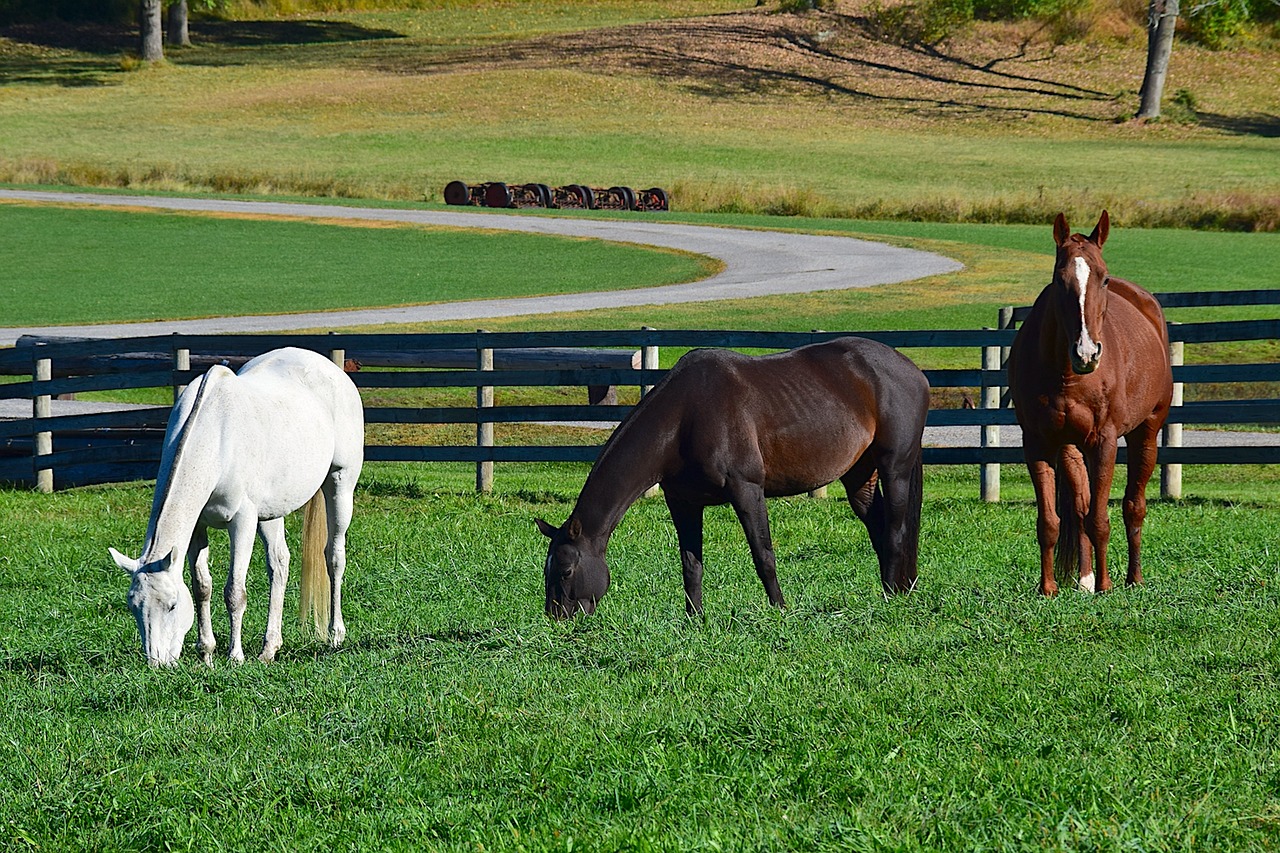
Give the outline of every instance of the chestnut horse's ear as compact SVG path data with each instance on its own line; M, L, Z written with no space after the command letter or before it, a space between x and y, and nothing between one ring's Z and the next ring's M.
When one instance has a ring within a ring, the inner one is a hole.
M1099 221L1088 239L1101 249L1107 238L1109 233L1109 212L1103 209Z
M549 538L553 538L558 529L541 518L536 518L535 523L542 534Z
M1054 221L1053 231L1055 242L1060 248L1070 235L1069 227L1064 213L1059 212Z

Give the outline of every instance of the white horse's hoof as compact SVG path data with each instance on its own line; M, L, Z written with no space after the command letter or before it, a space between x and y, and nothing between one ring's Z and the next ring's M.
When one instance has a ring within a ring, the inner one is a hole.
M1079 578L1076 584L1076 588L1083 593L1091 594L1095 594L1095 574L1091 573Z

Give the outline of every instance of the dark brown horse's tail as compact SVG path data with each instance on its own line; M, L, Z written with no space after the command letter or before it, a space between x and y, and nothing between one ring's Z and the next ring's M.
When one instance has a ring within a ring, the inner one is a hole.
M919 537L922 513L923 493L923 452L919 450L910 477L904 548L904 573L903 584L907 591L914 589L917 578L919 547Z
M1063 469L1061 457L1055 465L1055 504L1059 522L1059 534L1054 549L1054 573L1057 584L1064 589L1075 581L1078 576L1080 561L1080 538L1081 532L1075 504L1075 497Z

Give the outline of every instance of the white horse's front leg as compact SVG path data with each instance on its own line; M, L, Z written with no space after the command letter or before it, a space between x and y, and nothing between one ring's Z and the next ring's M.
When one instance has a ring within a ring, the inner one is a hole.
M242 626L247 597L246 586L247 571L252 551L255 532L257 525L256 512L251 508L249 512L242 512L228 525L231 564L224 590L224 594L230 625L230 640L229 659L236 664L244 661L242 642Z
M289 553L286 542L284 518L279 518L260 522L258 529L265 548L269 585L269 610L263 648L259 660L265 663L272 662L283 643L282 636L282 614L289 569Z
M207 528L198 523L192 536L187 555L191 573L191 582L193 597L197 612L198 628L198 648L201 658L206 665L211 665L216 643L212 625L210 604L212 595L212 581L208 565L208 539Z

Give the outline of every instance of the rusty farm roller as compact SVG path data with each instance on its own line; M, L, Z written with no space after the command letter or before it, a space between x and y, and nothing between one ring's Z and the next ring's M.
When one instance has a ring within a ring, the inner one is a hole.
M669 211L669 199L665 190L657 187L637 191L623 186L597 188L576 184L553 188L545 184L511 184L493 182L471 185L455 180L446 185L443 196L447 204L491 207L496 208L532 208L652 211Z

